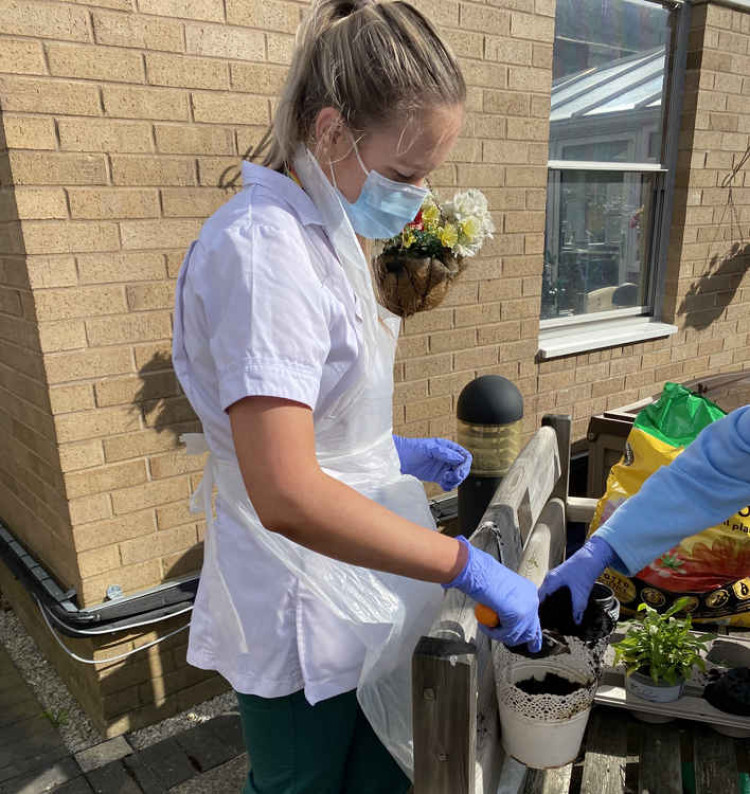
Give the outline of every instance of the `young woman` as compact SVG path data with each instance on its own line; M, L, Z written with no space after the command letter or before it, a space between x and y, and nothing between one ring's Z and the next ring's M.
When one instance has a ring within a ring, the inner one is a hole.
M541 643L535 587L464 541L437 534L421 484L409 474L452 488L469 472L469 453L442 439L407 439L392 436L392 374L399 320L377 305L360 239L392 237L414 218L425 195L424 178L445 160L462 124L465 87L459 67L428 21L407 3L318 0L305 21L261 165L243 163L243 189L208 220L185 258L177 289L173 363L183 387L202 422L210 456L201 488L208 519L205 559L192 621L188 659L195 666L219 671L237 692L252 769L244 791L273 794L345 792L395 794L408 789L408 753L396 762L386 749L404 746L394 735L405 730L394 711L409 711L388 676L406 672L414 640L434 616L442 587L455 587L496 609L502 624L492 636L510 643ZM356 699L357 687L380 731L377 737ZM214 522L209 504L214 483L219 489Z

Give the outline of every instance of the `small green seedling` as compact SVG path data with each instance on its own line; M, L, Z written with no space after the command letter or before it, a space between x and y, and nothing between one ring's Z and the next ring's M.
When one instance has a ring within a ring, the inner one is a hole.
M69 716L67 710L63 709L59 710L56 709L52 710L45 710L42 715L47 718L55 728L66 725L69 720Z
M663 615L643 602L637 609L643 614L639 622L632 622L624 639L615 645L615 663L624 662L628 677L637 671L650 677L655 684L663 682L673 685L688 677L694 666L705 671L705 662L701 655L706 643L716 638L714 634L697 636L691 632L692 622L689 614L682 618L675 617L689 602L689 598L678 599Z

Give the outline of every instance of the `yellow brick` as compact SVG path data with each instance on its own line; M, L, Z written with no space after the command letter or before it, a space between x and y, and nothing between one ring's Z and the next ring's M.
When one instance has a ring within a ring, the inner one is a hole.
M430 353L438 353L459 350L476 345L477 341L477 333L475 328L467 328L463 329L454 329L449 331L430 333L430 341L429 345Z
M59 446L60 466L62 472L68 472L100 465L104 464L104 457L102 445L100 440L95 440L76 444L70 444Z
M459 180L462 185L466 184L481 188L502 186L504 182L504 170L502 166L489 164L458 164L458 170ZM485 144L494 143L486 140Z
M122 245L123 249L135 249L186 248L192 240L196 238L202 225L199 219L191 220L126 221L121 224Z
M151 535L157 529L153 510L146 510L117 518L74 527L73 533L76 550L80 552L85 550L118 543L146 535Z
M66 490L69 498L75 498L92 494L109 492L113 490L145 483L147 476L145 462L141 460L114 465L110 465L100 468L91 469L69 474L65 478Z
M183 525L191 522L195 522L196 515L191 513L188 500L184 500L173 504L157 507L156 512L157 523L160 531L171 527Z
M76 78L105 80L115 82L127 82L142 83L144 79L144 68L141 54L117 48L107 48L100 46L91 46L60 44L51 44L47 46L47 52L51 75Z
M115 313L126 311L124 291L121 286L98 286L73 289L57 289L43 290L36 293L35 297L38 317L41 322Z
M200 543L189 550L166 556L162 558L162 565L166 578L171 578L183 576L200 571L203 559L203 547ZM215 679L209 679L205 684L210 684L215 688ZM182 697L183 693L179 693L178 697Z
M0 94L5 112L28 112L94 116L101 115L98 92L95 86L82 83L69 83L65 81L47 78L43 79L6 75L0 75Z
M273 64L290 65L294 48L295 36L288 34L270 32L266 34L267 52L268 61Z
M537 119L526 119L508 118L507 137L510 139L515 139L525 141L548 141L548 128L546 124L541 122Z
M162 201L164 216L169 217L207 217L213 214L229 197L226 191L219 188L202 188L198 189L162 189Z
M26 260L28 282L33 289L56 287L74 286L77 282L77 277L75 265L75 259L71 256L28 256Z
M212 25L192 23L187 23L185 32L187 52L194 55L243 60L265 60L265 44L264 35L261 30L249 30L242 28L235 28L224 25Z
M170 154L234 154L234 149L233 137L230 129L220 127L177 125L164 125L156 124L156 141L158 151Z
M170 17L222 22L224 18L223 0L139 0L139 9L141 13Z
M159 200L157 190L152 190L97 188L82 188L68 190L72 218L98 219L113 218L135 218L158 217L160 213Z
M159 433L149 430L122 436L117 436L104 439L105 458L109 463L173 449L177 446L177 441L171 432Z
M153 147L150 125L146 122L124 121L96 120L62 119L57 122L62 149L81 151L124 152L137 153L152 151Z
M234 93L194 92L192 96L193 110L195 121L219 124L248 124L252 125L265 124L270 120L270 114L268 100L261 97L247 96ZM222 154L227 152L221 151L209 151L204 153Z
M143 403L143 410L144 420L147 426L160 430L193 420L198 421L188 400L184 397L174 397L176 398L161 399Z
M188 95L184 92L177 90L165 88L146 88L131 86L104 86L102 90L103 102L105 115L113 117L126 118L151 119L175 121L186 121L189 117Z
M99 494L92 496L68 501L71 520L72 524L85 523L100 520L111 516L111 508L108 496L103 494Z
M511 27L510 22L511 16L508 11L463 3L461 7L461 28L479 31L489 34L509 35Z
M89 35L86 9L40 2L25 2L21 0L10 0L4 4L0 22L0 33L23 36L62 39L78 41L89 41Z
M53 119L36 116L22 116L5 113L3 119L3 130L5 137L5 144L8 149L55 149L57 145Z
M119 247L119 238L116 224L112 223L53 221L26 221L23 225L25 247L29 254L70 253L100 250L104 248L113 250Z
M96 346L114 344L121 342L133 342L168 338L171 334L170 313L147 312L130 314L123 316L109 316L105 318L91 319L86 321L87 336L90 344Z
M88 350L72 353L58 353L46 356L44 362L49 382L53 384L85 378L95 378L107 375L120 375L133 371L133 360L129 347L92 351Z
M509 70L508 87L512 90L528 91L545 93L549 93L551 89L551 72L548 70L517 66L511 66Z
M25 219L63 219L68 216L68 212L64 190L50 188L18 187L15 191L15 200L18 217Z
M152 535L120 543L121 560L124 565L135 563L164 556L189 549L197 543L197 539L195 526L185 526L167 530L159 531Z
M192 158L120 156L111 156L112 165L113 181L115 185L124 185L141 186L145 185L166 186L189 186L197 184L195 162Z
M231 191L242 188L239 158L235 156L231 158L225 157L202 157L198 158L199 183L201 186L226 188ZM229 197L232 192L228 192Z
M229 88L228 64L218 59L203 58L153 53L146 53L146 67L149 84L156 85L179 87L214 89Z
M14 185L61 185L106 184L107 180L106 162L104 155L83 155L52 152L13 151L8 154L13 175Z
M443 38L449 45L457 56L462 57L482 59L484 51L484 39L483 35L477 32L460 30L448 30L443 32Z
M187 455L183 450L176 452L172 452L168 454L150 458L149 462L149 466L151 473L153 479L160 479L193 472L202 471L205 464L205 460L203 456Z
M0 43L0 72L7 72L15 74L44 74L46 70L41 42L19 39L1 38Z
M280 93L286 79L287 71L284 67L266 64L242 63L230 63L232 89L239 91L244 91L256 94L269 95L276 95Z
M128 304L131 310L147 310L163 308L171 308L174 304L174 285L170 283L159 284L137 285L127 287L126 292Z
M536 15L513 12L511 20L511 34L513 37L529 39L536 41L541 41L552 42L554 38L554 19L543 17Z
M530 104L529 97L526 95L518 92L514 92L490 90L485 90L483 106L485 111L489 113L496 113L508 116L513 115L528 116Z
M100 44L131 48L180 52L184 50L183 41L182 24L176 20L149 17L132 13L122 14L95 10L91 13L95 40Z
M227 0L227 21L232 24L254 27L267 31L295 33L300 21L300 8L297 4L290 2L278 2L274 0Z
M115 515L132 512L141 509L189 498L189 480L186 476L163 480L112 492L111 498Z
M120 404L128 404L166 397L176 396L179 392L176 377L173 371L169 370L164 372L144 373L137 376L130 376L123 378L110 378L101 381L95 385L96 401L98 406L108 406Z
M78 269L80 284L94 284L98 283L161 280L165 275L165 266L162 254L146 253L120 253L98 254L83 254L78 257Z
M87 577L81 582L81 596L84 604L87 605L103 601L106 597L106 591L108 586L113 583L120 584L125 594L135 592L159 584L161 580L161 569L158 561L154 560L130 566L124 566L97 576ZM108 650L104 656L114 655Z
M139 429L140 425L138 413L129 407L116 407L88 412L81 412L56 416L55 425L59 442L77 441L123 433Z
M459 27L459 3L452 0L416 0L412 4L430 20L434 24L438 26L448 26Z
M451 397L447 395L420 401L415 403L406 404L406 422L417 421L430 418L445 413L450 413L451 409Z
M528 144L524 141L506 141L488 140L484 142L483 155L485 162L494 163L524 163L528 162L529 154Z
M151 373L172 368L172 360L171 358L172 350L170 342L157 342L133 346L133 351L135 355L136 365L137 370Z
M82 321L72 321L64 320L50 323L39 323L39 338L41 349L45 352L55 352L87 347L85 327Z

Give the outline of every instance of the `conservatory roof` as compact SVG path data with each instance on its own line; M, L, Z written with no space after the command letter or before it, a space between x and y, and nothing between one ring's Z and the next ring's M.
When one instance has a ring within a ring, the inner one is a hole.
M660 106L661 102L665 63L665 47L657 49L616 60L602 67L595 67L561 78L553 83L551 101L551 122Z

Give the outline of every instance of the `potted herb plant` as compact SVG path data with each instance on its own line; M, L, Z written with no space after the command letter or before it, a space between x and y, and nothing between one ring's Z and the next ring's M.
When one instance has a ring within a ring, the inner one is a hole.
M665 703L676 700L681 696L685 681L695 666L704 671L705 663L702 654L706 642L715 639L713 635L698 636L692 632L691 616L676 617L690 602L690 598L680 598L663 615L643 602L637 610L643 614L641 620L632 623L624 639L615 645L615 663L623 662L626 669L626 690L639 698L653 702Z

